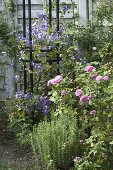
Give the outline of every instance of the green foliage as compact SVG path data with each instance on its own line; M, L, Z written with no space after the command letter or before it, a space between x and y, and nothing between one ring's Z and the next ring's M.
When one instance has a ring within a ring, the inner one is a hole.
M15 12L16 4L15 0L3 0L5 7L5 12L9 13L7 12L11 13L10 14Z
M112 13L113 9L113 1L111 0L106 1L106 0L95 1L96 5L96 9L93 11L92 16L92 20L91 20L87 23L86 28L79 27L79 33L77 33L77 35L75 31L76 36L76 38L80 44L82 51L83 49L84 57L87 58L88 62L95 61L106 63L110 61L112 61L113 53L112 47L113 45L113 23ZM96 47L94 51L93 47Z
M10 26L8 24L4 19L2 15L0 18L0 52L4 51L11 57L17 58L16 57L16 56L18 52L17 41L15 35L14 30L12 30Z
M37 154L41 161L41 166L46 169L57 169L59 168L68 169L70 165L71 167L73 164L73 159L76 154L77 156L78 150L78 144L77 144L79 139L78 136L78 132L76 124L76 117L73 116L63 115L57 119L57 121L46 122L46 121L41 123L36 127L33 128L32 142L32 146L35 153L36 154Z
M5 52L11 57L16 59L17 58L18 50L18 43L16 38L18 30L16 26L15 25L15 9L16 5L15 4L15 0L7 0L2 2L4 7L0 17L0 52Z

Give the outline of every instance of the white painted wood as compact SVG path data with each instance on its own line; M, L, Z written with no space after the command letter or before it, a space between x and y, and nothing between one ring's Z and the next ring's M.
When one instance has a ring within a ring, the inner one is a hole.
M1 3L0 5L0 11L2 11L2 8L3 10Z
M39 14L43 12L42 10L31 10L31 17L33 18L37 18ZM22 18L23 16L22 11L18 11L18 18ZM28 18L28 11L26 9L25 14L26 12L26 18Z
M79 7L79 12L80 20L80 24L85 25L86 23L87 17L87 13L86 8L87 10L86 4L86 0L79 0L79 5L78 3Z
M38 18L38 15L44 11L41 10L32 10L32 16L31 14L32 18ZM73 18L73 12L69 12L71 13L66 13L64 16L63 14L64 18ZM18 11L18 17L17 15L18 19L22 18L23 15L21 10ZM52 14L53 19L54 18L56 18L56 14L54 11ZM28 18L28 12L26 9L26 18ZM60 15L61 17L61 14Z
M7 64L6 75L6 88L5 86L6 90L6 94L7 98L10 98L14 96L14 78L15 74L14 76L14 70L12 66L11 66L13 62L9 57L7 57L8 65Z
M74 2L74 3L78 4L78 0L59 0L60 4L62 3L71 4ZM41 0L46 4L50 3L49 2L49 0Z
M73 12L69 12L71 13L65 13L67 14L63 15L63 18L67 19L71 18L69 19L73 18ZM54 11L52 14L53 19L54 18L56 18L56 13ZM61 17L62 15L60 14L59 16Z
M43 10L43 5L32 5L32 10ZM17 10L20 11L21 10L22 12L23 8L22 5L17 5ZM28 10L28 5L26 5L26 10Z
M43 0L31 0L32 5L33 4L37 4L35 5L39 4L43 4ZM22 4L22 1L24 0L17 0L17 4ZM28 0L25 0L25 3L28 4Z
M3 5L2 0L0 0L0 11L4 10L3 9Z
M72 0L74 1L70 0L60 0L60 3L65 2L67 4L72 4L72 2L78 3L77 2L79 1L77 0Z
M93 5L93 4L92 0L89 0L89 18L91 21L92 17Z

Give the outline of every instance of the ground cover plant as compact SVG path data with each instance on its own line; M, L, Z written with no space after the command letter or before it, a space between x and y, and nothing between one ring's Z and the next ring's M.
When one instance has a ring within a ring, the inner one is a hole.
M111 0L107 1L100 1L93 15L93 21L86 24L88 25L84 28L77 23L69 24L61 20L61 24L59 33L56 33L55 27L51 30L48 24L48 18L45 14L41 14L38 19L33 22L32 36L33 50L33 58L34 62L32 62L34 79L34 94L30 93L30 87L28 83L26 95L21 91L16 92L15 99L11 102L14 106L13 112L9 113L9 118L12 126L23 145L24 144L31 144L34 152L35 156L40 158L40 165L42 169L54 169L66 170L70 169L79 170L113 169L113 160L112 156L113 152L113 94L113 66L112 62L113 50L112 48L113 44L112 36L113 32L112 15L113 1ZM20 43L19 47L21 56L20 60L29 58L29 54L27 50L31 43L20 35L18 39ZM51 59L55 59L59 55L60 59L60 63L51 63ZM15 80L19 83L21 83L21 74L15 76ZM50 51L42 55L41 49L50 49ZM31 70L27 67L28 76L31 74ZM65 8L65 12L69 12L69 8ZM30 35L28 31L26 35Z

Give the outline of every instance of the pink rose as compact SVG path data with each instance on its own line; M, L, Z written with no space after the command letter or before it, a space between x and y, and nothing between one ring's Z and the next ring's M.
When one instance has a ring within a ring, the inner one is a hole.
M109 80L109 76L106 76L102 77L102 80L107 81Z
M81 96L80 98L80 102L85 103L87 103L89 101L88 96Z
M54 78L54 83L56 84L62 81L63 80L62 76L59 75Z
M61 92L61 96L64 96L69 93L65 90L62 90Z
M58 83L62 81L63 80L62 76L59 75L57 76L53 79L49 80L47 84L49 87L49 85L53 85Z
M94 97L91 95L90 95L88 96L88 100L90 100Z
M98 76L94 79L97 81L103 80L102 79L103 77L102 76Z
M84 70L84 71L88 72L92 72L95 68L92 66L86 66Z
M90 115L95 115L96 114L96 110L91 110L90 113Z
M76 96L80 97L82 95L83 91L81 89L77 89L75 93Z
M54 83L54 79L50 79L52 80L49 80L47 84L48 86L53 84Z
M91 75L92 80L93 79L96 79L97 75L98 74L95 74Z

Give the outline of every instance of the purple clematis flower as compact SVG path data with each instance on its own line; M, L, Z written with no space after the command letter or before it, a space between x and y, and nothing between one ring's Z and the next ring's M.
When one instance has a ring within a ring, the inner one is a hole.
M21 91L16 92L16 96L15 94L16 99L20 99L23 98L23 92Z
M24 99L27 100L31 99L32 97L30 93L26 93L24 96Z

